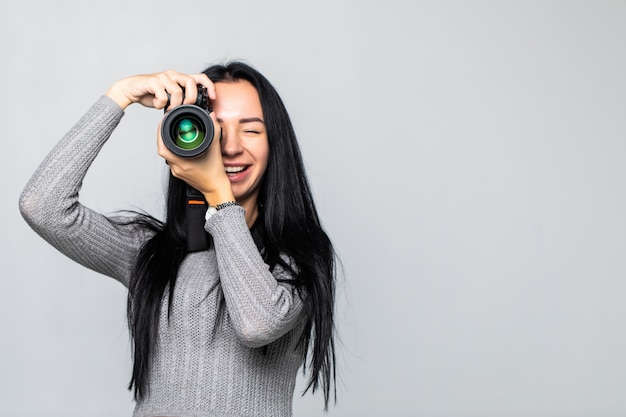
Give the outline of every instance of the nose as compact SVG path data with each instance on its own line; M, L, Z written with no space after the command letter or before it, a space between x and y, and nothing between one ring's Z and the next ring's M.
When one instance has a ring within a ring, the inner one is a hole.
M243 150L241 139L236 131L225 126L222 126L221 149L222 155L229 156L234 156L240 154Z

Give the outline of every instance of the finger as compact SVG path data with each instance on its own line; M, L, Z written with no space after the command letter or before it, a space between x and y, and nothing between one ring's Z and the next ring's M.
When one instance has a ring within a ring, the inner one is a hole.
M170 95L163 86L161 82L155 81L152 86L151 91L154 97L153 100L153 107L157 109L162 109L169 105L170 101Z
M222 136L222 128L217 119L217 117L214 112L210 112L209 115L213 122L214 128L213 141L218 143L221 142Z
M185 161L171 151L165 144L162 137L161 128L162 122L158 125L157 136L157 151L158 155L165 159L166 164L170 166L170 170L183 171L181 167Z
M202 73L200 74L192 74L191 77L193 77L196 83L196 84L200 84L206 87L208 92L209 98L214 100L216 97L216 92L214 83L209 78L206 74Z
M169 110L183 103L183 89L179 83L175 80L167 73L159 74L159 80L162 84L162 87L169 96L169 106L165 109Z
M186 77L179 82L183 82L185 91L184 96L184 104L195 104L198 94L197 83L193 77Z
M158 126L157 133L157 149L158 155L165 159L169 166L177 163L177 158L175 154L169 150L165 144L162 137L162 122L160 122Z
M168 157L170 156L171 152L168 150L163 141L161 132L162 122L160 122L158 126L157 133L157 149L158 155L165 159L167 164L169 164Z
M210 112L209 115L212 121L214 127L210 145L209 146L206 153L208 156L206 157L213 158L210 155L217 153L221 154L221 142L222 130L220 125L217 120L214 112Z
M195 79L191 76L186 74L171 70L164 73L167 77L180 86L182 90L182 99L181 104L195 104L197 97L197 83Z

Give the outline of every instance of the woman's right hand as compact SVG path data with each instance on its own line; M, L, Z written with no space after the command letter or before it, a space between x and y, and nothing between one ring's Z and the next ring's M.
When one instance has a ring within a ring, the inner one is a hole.
M144 106L159 109L165 108L169 100L170 108L183 104L194 104L197 97L197 85L200 84L206 87L210 99L215 99L215 87L212 81L204 74L185 74L169 70L163 72L126 77L114 83L105 94L112 99L123 109L134 103L139 103Z
M203 194L209 205L214 206L229 201L235 200L230 182L225 171L222 158L221 143L221 128L213 112L210 116L215 127L213 139L207 151L195 157L185 157L177 156L168 149L163 142L160 124L157 133L157 142L158 154L165 159L173 176L180 179Z

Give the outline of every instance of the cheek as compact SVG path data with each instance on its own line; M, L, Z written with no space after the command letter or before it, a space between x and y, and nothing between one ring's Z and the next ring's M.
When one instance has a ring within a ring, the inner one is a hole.
M256 144L255 149L255 158L256 162L261 169L259 174L263 175L267 167L269 158L269 144L267 139L265 139Z

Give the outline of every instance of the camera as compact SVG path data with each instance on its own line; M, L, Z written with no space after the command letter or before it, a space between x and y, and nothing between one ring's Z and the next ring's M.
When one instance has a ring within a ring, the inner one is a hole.
M198 95L195 104L184 104L176 107L165 113L161 128L161 133L164 144L172 153L182 157L194 157L199 155L208 149L213 139L214 131L214 125L212 120L209 115L212 110L209 105L209 99L206 87L197 85ZM165 108L169 107L169 101Z

